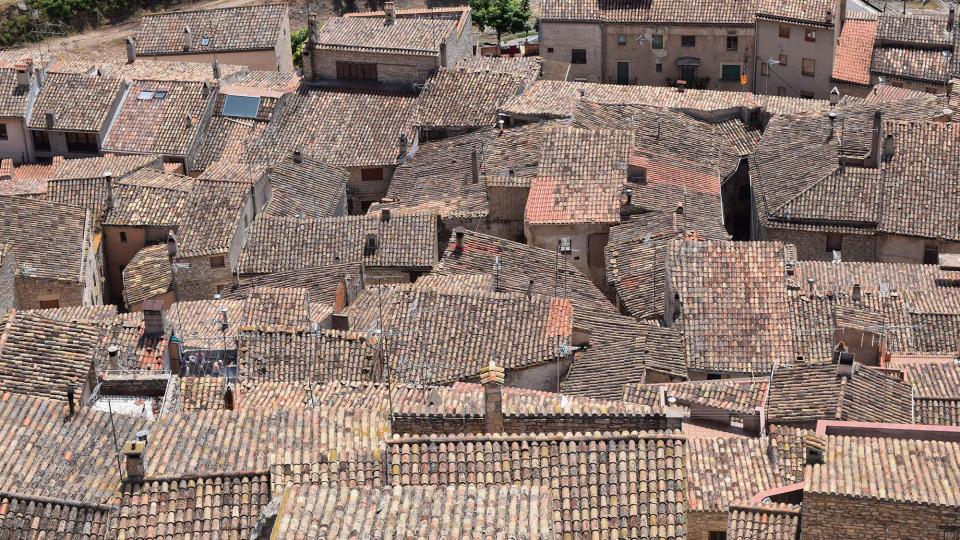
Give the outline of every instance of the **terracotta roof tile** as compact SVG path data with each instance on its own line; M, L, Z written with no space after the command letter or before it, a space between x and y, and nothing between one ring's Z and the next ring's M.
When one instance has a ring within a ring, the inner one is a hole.
M251 276L242 278L240 285L222 292L224 298L244 299L252 288L263 286L270 287L301 287L307 289L312 301L326 304L331 306L338 305L338 296L342 287L346 288L350 284L358 282L362 266L358 263L344 263L335 265L299 268L287 271Z
M190 194L195 182L191 178L173 173L167 173L150 169L142 169L131 174L122 182L113 188L113 207L108 211L103 225L134 226L174 227L181 223L186 208L191 198Z
M23 119L27 112L27 104L31 88L27 85L22 85L18 83L17 69L4 68L0 70L0 117L9 118L18 118Z
M739 504L730 506L727 533L727 537L731 540L794 540L799 537L800 525L800 505L793 505L784 503L776 504L757 505Z
M346 209L344 204L349 174L342 168L330 166L320 161L304 156L299 164L292 159L285 159L266 173L271 187L271 198L264 211L271 215L277 216L322 218L346 214Z
M655 405L661 405L661 393L664 399L675 398L678 404L703 406L743 413L754 413L765 405L768 381L764 379L727 379L720 381L693 381L665 384L635 384L625 385L623 397L625 401Z
M203 171L219 160L231 162L240 160L248 145L261 136L267 127L267 122L255 122L220 116L213 116L206 125L197 145L196 153L191 165L193 171Z
M920 49L910 49L898 47L881 47L873 50L870 70L872 74L941 84L950 78L951 70L951 57L941 51Z
M687 492L689 500L688 511L725 512L730 505L740 500L749 499L763 491L788 484L786 479L779 477L766 452L766 440L755 438L696 438L688 441L686 458L687 478Z
M11 538L69 538L73 540L96 540L108 537L111 515L113 508L105 505L86 504L62 499L26 496L0 492L0 532Z
M32 277L55 279L76 283L81 280L81 269L85 263L87 247L85 241L86 214L83 209L51 202L6 196L0 196L0 242L10 244L13 248L13 254L18 273Z
M229 252L231 239L239 226L241 213L251 186L245 182L240 182L213 180L199 180L190 196L189 203L184 211L179 231L178 258L186 258Z
M138 251L122 271L123 281L123 294L125 302L129 306L168 292L172 283L172 270L166 243L152 246L145 247Z
M243 379L296 382L323 382L332 380L353 381L372 381L380 374L376 345L364 334L325 331L317 333L262 332L244 335L238 348L239 366Z
M830 28L834 27L834 20L841 15L841 4L836 0L818 0L814 1L796 0L781 1L773 0L761 0L756 7L758 18L797 22Z
M511 73L506 73L483 71L471 71L458 69L442 69L427 81L418 99L416 110L416 122L418 126L444 128L449 127L470 128L495 126L497 120L497 112L501 104L509 98L521 93L528 81Z
M672 23L732 25L753 25L757 6L755 2L735 2L728 0L715 3L707 3L696 0L684 0L678 3L673 3L655 0L637 4L622 0L605 0L601 2L589 2L582 0L545 0L541 6L541 20L550 21L625 23L637 23L660 24Z
M51 73L46 77L43 87L38 95L27 126L32 129L49 129L62 131L98 132L104 127L113 106L120 98L125 86L122 80L91 76ZM53 125L48 127L46 113L53 113Z
M915 13L903 14L883 12L877 16L877 39L883 42L891 42L930 46L937 45L953 45L953 35L946 31L948 17L944 14L919 14Z
M834 65L831 80L862 85L869 85L871 81L870 69L877 24L876 18L861 18L849 17L842 29L835 53Z
M130 174L142 168L148 167L159 170L161 163L160 155L132 155L128 156L108 154L98 157L79 159L68 159L60 161L56 165L52 180L72 180L104 178L108 171L114 179L121 180Z
M383 17L365 16L335 17L329 20L316 36L316 47L320 50L354 51L363 52L388 52L392 54L423 55L439 55L440 46L457 28L457 19L451 11L450 17L405 17L402 10L397 12L395 24L385 26Z
M288 8L286 4L233 7L198 11L171 12L145 16L141 22L136 41L137 54L145 55L184 54L184 27L190 28L192 39L188 53L204 53L274 49L279 38L284 21L288 15Z

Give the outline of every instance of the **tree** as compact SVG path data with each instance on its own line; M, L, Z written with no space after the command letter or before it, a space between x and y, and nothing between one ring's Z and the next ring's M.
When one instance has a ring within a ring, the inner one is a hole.
M531 14L529 0L471 0L470 4L473 22L482 29L492 29L496 31L498 48L501 43L501 35L521 32L531 28L530 22Z
M302 53L308 39L308 28L303 28L292 32L291 33L291 44L293 56L293 59L295 67L302 67Z

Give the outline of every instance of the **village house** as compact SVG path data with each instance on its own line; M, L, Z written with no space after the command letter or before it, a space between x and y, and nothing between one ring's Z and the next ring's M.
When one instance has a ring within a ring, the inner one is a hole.
M9 159L18 164L32 161L33 156L29 133L26 126L40 87L40 75L31 57L25 57L10 66L0 60L0 94L3 98L0 112L0 159Z
M764 411L768 394L768 379L764 377L705 381L693 381L662 384L628 384L623 387L623 400L658 407L676 406L685 408L684 423L687 428L691 425L741 434L759 435L765 432L765 420Z
M28 120L27 127L30 132L33 159L48 160L54 156L77 157L91 157L99 154L112 121L123 100L128 84L120 79L62 73L49 73L44 79ZM83 107L78 107L77 103L83 103Z
M90 212L81 208L39 200L0 195L0 242L9 245L14 266L16 298L15 307L29 309L102 304L104 296L102 237L94 231Z
M138 251L122 270L122 290L124 305L132 312L141 311L145 302L152 300L159 300L163 308L168 309L175 299L172 287L172 269L167 244L155 244L144 247Z
M424 83L440 69L453 67L461 60L472 56L475 43L470 9L466 7L451 7L405 10L397 10L393 1L386 1L383 11L348 14L330 19L318 30L316 18L308 19L309 38L303 53L303 78L310 83L334 86L360 86L365 87L388 86L411 87Z
M193 11L167 12L143 17L136 36L135 44L137 56L173 61L214 62L247 66L251 69L258 70L290 72L294 71L290 41L289 12L287 4L268 4Z
M416 123L423 141L439 139L452 135L462 134L482 128L492 127L502 120L497 113L499 107L508 99L521 93L530 82L529 72L522 69L516 72L502 70L498 71L459 67L451 69L442 69L426 82L418 98Z

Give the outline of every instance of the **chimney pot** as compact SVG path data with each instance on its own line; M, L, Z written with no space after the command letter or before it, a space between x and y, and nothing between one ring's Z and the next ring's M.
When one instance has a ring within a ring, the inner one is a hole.
M946 28L947 32L952 32L954 28L955 20L955 8L951 7L948 12Z
M404 159L407 155L409 150L408 145L408 139L406 134L401 134L399 137L399 155L400 159Z
M628 188L625 190L626 200L626 206L628 207L632 205L632 193L633 193L632 189Z
M177 240L176 236L173 231L169 231L167 241L167 249L168 257L171 259L175 258L177 254Z
M192 46L192 34L191 30L189 26L184 26L183 33L183 51L189 51Z
M235 401L234 388L233 384L227 384L223 397L224 401L224 408L231 411L235 409Z
M126 457L126 469L127 479L131 481L139 481L143 479L146 471L145 466L145 455L146 441L135 440L125 442L123 448L123 452Z
M687 82L688 81L682 80L677 80L676 82L677 86L677 90L679 93L683 93L685 89Z
M131 36L126 39L126 49L127 63L131 64L135 63L136 59L136 55L135 42L134 38Z
M396 20L395 2L389 1L385 3L384 7L385 21L385 25L388 26L395 24Z
M303 162L303 154L301 150L295 150L293 153L293 162L298 164Z
M30 75L26 64L16 64L16 78L18 86L28 86L30 82Z
M54 128L56 118L54 112L45 112L45 124L48 130Z
M484 391L484 428L486 433L500 433L504 431L504 419L502 403L502 390L505 380L505 372L503 367L492 361L480 370L480 381Z
M185 125L187 129L189 129L193 127L193 120L191 116L189 115L185 115Z
M455 249L456 252L462 252L464 248L464 244L465 228L461 226L457 226L454 230L456 246Z

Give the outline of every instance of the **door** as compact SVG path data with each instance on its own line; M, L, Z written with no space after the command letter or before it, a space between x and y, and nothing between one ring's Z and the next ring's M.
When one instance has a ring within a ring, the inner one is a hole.
M696 78L697 66L685 65L680 67L680 75L682 80L686 81L687 85L689 86L693 83Z
M617 62L617 84L624 85L629 84L629 62Z

